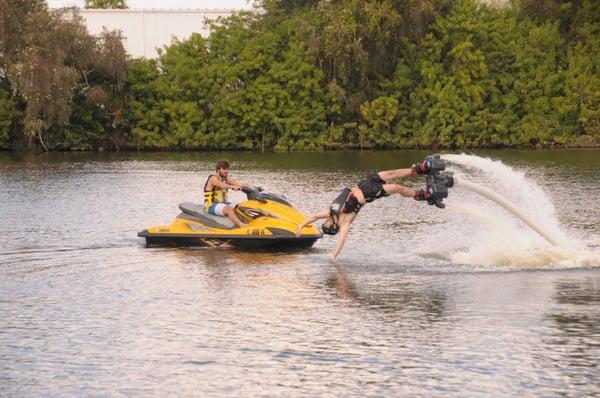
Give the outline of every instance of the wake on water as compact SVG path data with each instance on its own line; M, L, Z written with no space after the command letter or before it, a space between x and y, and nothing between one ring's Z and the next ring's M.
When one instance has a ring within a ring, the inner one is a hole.
M532 267L555 267L559 268L592 267L600 266L600 251L591 249L562 228L557 216L555 208L548 195L534 182L528 179L523 172L517 171L499 161L471 155L443 155L442 158L460 169L446 168L455 172L456 181L473 181L491 189L509 202L535 224L550 241L557 243L554 247L532 229L521 222L510 213L497 208L483 207L489 203L480 195L481 205L463 201L452 194L452 190L460 189L460 183L452 189L447 201L447 209L475 218L487 227L484 233L473 233L465 244L466 248L453 251L449 256L452 263L475 265L490 265Z

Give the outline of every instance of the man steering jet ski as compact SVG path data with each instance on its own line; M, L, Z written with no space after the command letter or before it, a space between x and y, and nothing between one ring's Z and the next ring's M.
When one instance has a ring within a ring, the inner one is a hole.
M368 174L365 178L359 181L355 187L342 190L327 210L320 211L306 218L296 229L296 236L300 236L304 227L320 219L326 219L322 226L323 234L335 235L340 233L335 251L331 257L331 261L335 262L345 243L351 224L356 218L360 210L364 205L377 199L397 193L404 197L411 197L418 201L426 201L431 205L444 208L442 201L448 194L447 188L453 185L453 177L439 174L445 169L445 162L437 155L426 157L424 162L414 165L410 168L380 171ZM427 175L427 186L417 191L399 184L386 182L390 180L414 175Z
M239 227L244 227L249 225L239 219L232 205L228 200L227 193L228 189L239 190L243 187L248 187L249 183L239 182L229 176L230 165L228 161L223 159L216 162L216 174L209 176L204 186L204 198L206 210L211 215L227 217Z
M296 227L306 216L283 197L234 179L229 174L229 161L219 160L216 166L216 174L209 176L204 186L204 204L185 202L179 204L180 213L170 225L156 225L139 232L137 236L145 238L147 246L206 246L210 247L229 246L246 249L274 250L307 248L312 246L323 235L314 227L306 227L300 236L294 234ZM228 201L228 193L229 189L240 190L246 195L247 199L235 205Z

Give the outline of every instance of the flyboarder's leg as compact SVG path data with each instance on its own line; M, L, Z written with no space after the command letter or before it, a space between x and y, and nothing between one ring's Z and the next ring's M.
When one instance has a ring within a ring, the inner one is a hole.
M380 178L386 181L394 179L407 177L413 175L413 172L411 168L405 168L403 169L388 170L380 171L379 170L378 174Z
M424 188L417 190L412 189L398 184L384 184L383 187L387 194L390 195L397 193L404 197L411 197L418 201L427 200L432 197L432 190L428 188Z
M414 197L416 192L415 190L399 184L384 184L382 187L388 195L396 194L397 193L404 197Z
M422 163L414 164L409 168L398 169L392 170L386 170L378 172L379 177L386 181L398 178L402 178L407 177L413 175L422 174L426 174L430 169L432 165L433 159L430 155Z

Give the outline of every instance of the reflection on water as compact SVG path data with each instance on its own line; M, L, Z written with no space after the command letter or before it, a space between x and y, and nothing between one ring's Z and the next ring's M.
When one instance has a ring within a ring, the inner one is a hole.
M436 286L432 284L423 285L409 281L399 281L394 278L383 283L379 281L378 285L362 284L357 284L348 277L349 270L339 265L330 266L331 272L324 284L338 296L352 301L371 310L375 310L388 313L414 312L413 317L423 317L428 321L434 322L443 318L446 297L443 291L438 291ZM389 292L383 289L389 287ZM370 287L374 290L369 292Z
M486 232L483 225L460 214L442 211L402 198L386 198L362 209L338 264L331 265L326 258L336 242L327 236L308 251L292 253L245 252L227 248L206 249L146 248L135 233L150 225L169 222L177 213L177 203L198 197L206 176L218 158L229 157L239 178L259 182L275 192L282 192L304 213L319 209L340 190L369 170L403 166L424 157L424 152L363 152L320 154L183 153L173 154L57 154L38 156L0 154L0 212L4 235L0 245L0 396L108 395L147 396L252 396L363 395L386 396L595 396L600 392L598 366L600 353L600 269L590 260L583 269L543 263L538 267L451 263L452 254ZM521 169L544 188L556 206L559 220L570 234L600 243L600 206L590 199L599 188L600 155L591 151L494 151L485 153ZM417 186L421 181L409 178L408 185Z
M550 367L557 368L560 364L561 372L575 390L582 388L592 392L598 390L589 386L598 387L598 358L600 358L600 326L598 312L598 307L600 303L600 277L587 277L582 278L562 277L557 279L554 283L553 305L548 311L546 318L547 329L542 338L544 344L555 348L548 351L544 350L537 353L540 357L540 361L547 362Z
M565 279L559 279L555 284L556 288L555 299L558 303L563 304L583 305L590 304L600 304L600 279L594 278L587 278L583 280L571 279L563 278Z

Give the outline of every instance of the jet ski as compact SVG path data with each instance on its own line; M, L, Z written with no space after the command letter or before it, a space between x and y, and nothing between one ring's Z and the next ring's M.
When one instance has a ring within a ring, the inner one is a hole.
M227 217L213 215L206 212L204 204L185 202L178 205L181 212L169 226L161 225L151 227L138 233L139 237L145 238L147 246L202 246L213 247L225 245L246 249L298 249L311 247L322 235L314 225L303 227L300 237L295 237L295 231L298 225L305 219L305 215L293 207L284 197L271 193L265 192L257 187L243 187L242 190L248 198L234 207L239 219L249 224L240 228Z

